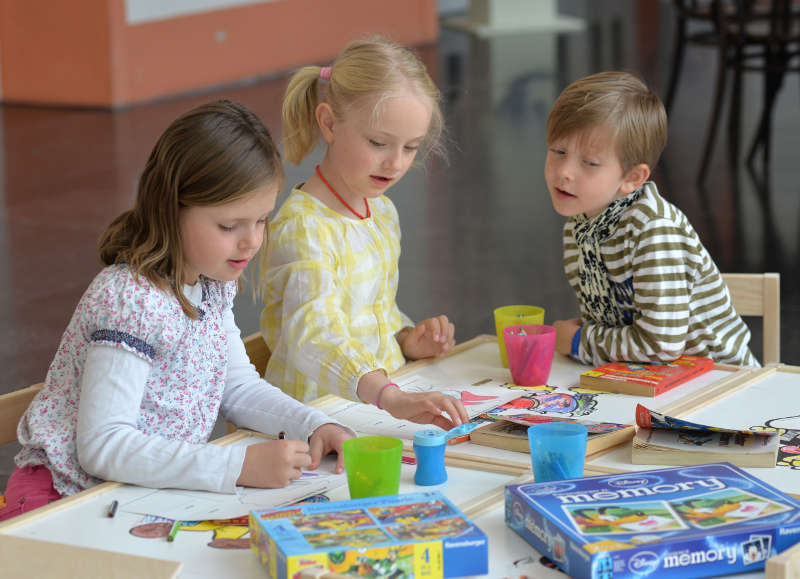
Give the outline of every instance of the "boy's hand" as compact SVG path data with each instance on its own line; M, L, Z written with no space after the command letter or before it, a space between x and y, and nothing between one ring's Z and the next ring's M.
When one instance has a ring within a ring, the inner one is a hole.
M397 338L405 357L410 360L414 360L443 355L450 351L454 345L454 326L445 315L441 315L421 321L416 327L398 333Z
M302 441L296 440L279 440L254 444L247 447L244 463L236 485L263 488L277 488L286 486L293 480L301 476L301 468L311 465L311 457L309 453L309 445Z
M381 406L396 418L404 419L421 424L433 424L447 430L469 421L469 417L465 408L460 400L439 392L408 393L398 388L392 387L386 389L381 396ZM442 413L448 414L449 418Z
M578 317L568 320L559 320L554 322L553 325L556 330L556 351L567 356L571 355L572 342L574 335L582 325L582 319Z
M318 467L323 457L333 451L337 452L338 456L335 471L337 474L344 471L344 458L342 444L344 441L354 436L338 425L331 423L327 423L317 428L312 434L309 440L311 461L309 468L313 470Z

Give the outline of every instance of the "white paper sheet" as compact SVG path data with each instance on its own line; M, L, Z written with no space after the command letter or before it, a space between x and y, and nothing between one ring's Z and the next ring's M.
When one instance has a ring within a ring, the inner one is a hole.
M183 521L197 521L213 519L228 519L247 515L250 509L282 506L294 503L311 496L321 494L346 484L346 474L335 474L336 455L326 456L315 471L304 471L302 476L283 488L271 489L262 489L246 487L237 487L235 494L215 493L174 489L154 489L120 505L119 510L130 513L145 514ZM251 437L232 443L246 445L264 441L263 438Z

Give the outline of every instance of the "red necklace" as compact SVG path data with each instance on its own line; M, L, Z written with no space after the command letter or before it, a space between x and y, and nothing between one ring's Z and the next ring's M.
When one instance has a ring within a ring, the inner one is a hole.
M357 217L362 220L371 216L371 212L366 198L364 198L364 202L366 209L366 214L362 215L355 211L335 190L329 183L322 174L318 164L315 169L316 173L333 194L345 207Z

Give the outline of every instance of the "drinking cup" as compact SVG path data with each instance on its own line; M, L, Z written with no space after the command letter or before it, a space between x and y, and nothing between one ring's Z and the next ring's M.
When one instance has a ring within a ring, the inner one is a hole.
M397 494L399 489L402 452L402 440L386 436L365 436L346 440L343 444L344 457L348 486L351 499Z
M504 328L504 337L509 365L513 383L520 386L531 386L546 385L552 365L555 347L556 331L554 327L546 325L515 325Z
M529 324L544 324L544 309L538 306L518 305L511 305L496 308L494 311L494 316L499 349L501 361L504 367L508 367L505 342L504 343L503 330L507 327L512 325Z
M549 422L534 424L528 428L528 437L534 478L536 482L554 481L582 477L586 450L586 444L588 433L587 427L581 424L569 422Z

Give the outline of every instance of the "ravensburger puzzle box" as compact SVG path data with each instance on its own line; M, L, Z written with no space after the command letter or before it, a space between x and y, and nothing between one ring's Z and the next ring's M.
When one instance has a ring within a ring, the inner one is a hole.
M506 486L506 524L574 579L672 578L703 577L763 569L766 559L800 541L800 502L727 462L695 466L670 468L550 482Z
M251 547L257 554L273 579L295 578L303 569L318 569L362 577L408 577L432 579L484 574L488 572L488 543L486 535L440 492L432 491L323 503L312 503L272 509L257 509L250 512Z

